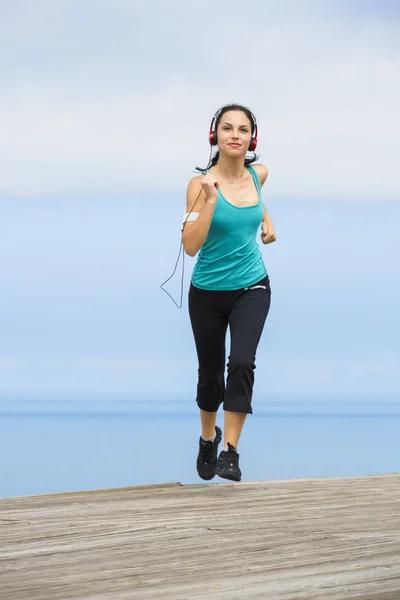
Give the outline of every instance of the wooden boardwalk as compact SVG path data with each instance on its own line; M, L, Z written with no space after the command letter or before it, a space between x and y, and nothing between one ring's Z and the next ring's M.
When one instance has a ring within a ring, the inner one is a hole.
M0 600L143 600L234 599L293 600L400 600L400 473L365 477L280 481L256 483L224 483L182 486L177 484L0 499Z

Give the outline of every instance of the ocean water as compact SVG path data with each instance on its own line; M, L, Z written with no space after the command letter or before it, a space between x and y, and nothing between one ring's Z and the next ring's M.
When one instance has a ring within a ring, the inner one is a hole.
M0 400L0 497L4 497L179 481L184 484L203 483L197 476L195 467L200 429L197 408L188 402L109 400L47 401ZM395 472L400 472L400 400L394 397L377 397L367 400L342 397L327 401L323 399L305 400L283 399L259 402L255 414L247 418L239 445L240 461L244 481L361 475ZM223 424L222 409L218 419L219 426ZM215 478L212 483L223 481Z

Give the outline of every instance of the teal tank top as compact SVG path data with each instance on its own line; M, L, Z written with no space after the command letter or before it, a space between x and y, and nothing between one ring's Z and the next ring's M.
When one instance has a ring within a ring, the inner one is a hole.
M254 205L238 207L230 203L218 189L218 200L214 212L207 237L199 253L193 271L191 280L194 286L206 290L234 290L253 285L266 276L267 273L259 247L256 240L257 232L263 219L264 209L261 197L261 190L257 174L253 167L247 166L252 176L258 193L258 202Z

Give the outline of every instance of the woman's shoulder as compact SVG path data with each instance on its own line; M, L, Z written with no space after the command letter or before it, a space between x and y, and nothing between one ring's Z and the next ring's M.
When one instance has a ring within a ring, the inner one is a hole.
M201 184L201 180L202 180L204 176L205 175L201 173L201 174L194 176L188 180L188 190L192 190L195 189L200 188Z
M258 176L260 183L261 187L264 184L268 176L268 170L266 166L262 164L258 163L249 165L250 166L255 170Z
M187 202L187 206L190 207L195 200L197 204L197 210L201 210L205 197L205 193L202 187L201 182L203 178L203 174L199 174L191 178L188 183L187 188L186 196Z

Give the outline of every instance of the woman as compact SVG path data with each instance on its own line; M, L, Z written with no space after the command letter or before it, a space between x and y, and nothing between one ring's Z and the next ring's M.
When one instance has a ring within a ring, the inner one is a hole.
M202 479L209 480L216 475L229 480L240 481L239 455L237 449L240 436L247 414L253 413L251 404L254 380L255 354L269 309L271 293L269 279L256 239L258 227L262 226L261 238L264 244L276 241L274 227L261 200L261 189L268 175L267 168L261 164L251 165L257 157L246 158L247 151L254 151L257 144L257 125L254 115L245 107L232 103L219 110L212 121L210 131L210 145L218 145L218 150L206 169L197 169L204 174L192 178L188 184L186 210L184 218L182 240L185 252L192 257L200 250L193 272L189 292L189 311L199 364L198 370L197 403L199 407L202 429L197 460L197 472ZM224 410L224 445L218 457L218 445L222 438L222 431L216 424L217 411L222 402ZM226 334L229 325L231 344L225 386ZM191 212L196 203L196 213Z

